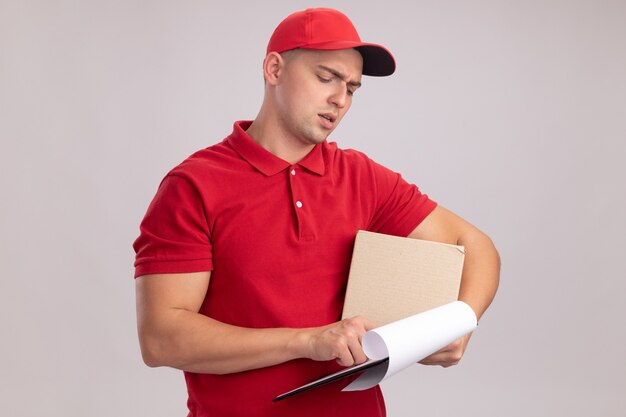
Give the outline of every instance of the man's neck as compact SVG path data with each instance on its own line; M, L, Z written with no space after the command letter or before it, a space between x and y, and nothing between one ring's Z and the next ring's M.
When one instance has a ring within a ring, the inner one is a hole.
M303 143L294 138L290 137L281 129L274 128L279 124L275 123L265 123L261 115L259 115L248 128L246 132L252 139L265 149L274 155L292 164L298 163L311 152L315 145Z

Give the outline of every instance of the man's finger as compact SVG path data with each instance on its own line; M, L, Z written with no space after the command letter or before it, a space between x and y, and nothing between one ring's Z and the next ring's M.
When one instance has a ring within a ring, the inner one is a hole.
M348 347L350 351L355 364L359 364L364 362L367 360L367 356L366 356L360 343L361 342L354 341L354 342L349 344Z
M368 331L373 329L379 327L377 324L365 318L363 318L363 322L365 330Z
M343 346L345 347L340 351L339 356L336 360L338 364L339 364L346 367L354 365L355 361L350 350L347 346Z

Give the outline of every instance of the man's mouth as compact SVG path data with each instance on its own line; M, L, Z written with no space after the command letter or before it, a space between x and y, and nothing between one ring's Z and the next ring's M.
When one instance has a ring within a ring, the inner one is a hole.
M337 118L334 114L328 113L324 113L322 114L318 114L322 120L322 124L328 129L332 128Z
M336 116L330 113L325 113L323 114L318 114L322 117L328 120L332 123L334 123L336 119Z

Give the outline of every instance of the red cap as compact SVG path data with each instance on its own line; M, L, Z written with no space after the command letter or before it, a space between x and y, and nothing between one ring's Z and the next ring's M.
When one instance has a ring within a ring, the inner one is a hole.
M316 50L336 50L354 48L360 52L363 58L363 75L378 76L384 76L391 75L395 70L395 61L392 55L387 49L380 45L362 42L354 26L347 16L336 10L328 8L311 8L291 14L280 23L273 33L268 44L267 53L274 52L282 52L298 48Z

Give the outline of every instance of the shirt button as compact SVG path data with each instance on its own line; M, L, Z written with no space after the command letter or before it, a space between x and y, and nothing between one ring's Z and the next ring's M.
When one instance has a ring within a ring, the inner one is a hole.
M296 173L295 169L292 169L291 171L291 175L296 175Z
M303 205L301 201L296 201L296 203L295 203L298 208L302 208Z

